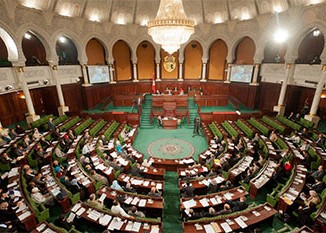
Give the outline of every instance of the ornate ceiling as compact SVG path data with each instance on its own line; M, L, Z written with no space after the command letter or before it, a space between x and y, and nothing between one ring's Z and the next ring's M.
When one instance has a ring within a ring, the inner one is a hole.
M155 18L159 5L159 0L2 0L7 1L15 2L26 7L33 8L49 12L53 12L60 15L70 17L77 17L84 18L91 21L104 22L111 22L117 24L136 24L145 26L149 20ZM259 15L266 14L274 14L278 12L286 11L290 8L299 7L305 7L326 2L326 0L183 0L185 10L189 18L195 19L197 25L203 23L216 24L223 23L228 20L248 20L254 18Z

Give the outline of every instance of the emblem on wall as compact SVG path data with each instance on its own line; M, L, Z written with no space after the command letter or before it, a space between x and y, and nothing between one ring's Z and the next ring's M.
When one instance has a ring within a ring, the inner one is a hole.
M164 64L163 62L164 67L167 72L172 72L176 67L176 58L172 55L168 56L165 56L164 59Z

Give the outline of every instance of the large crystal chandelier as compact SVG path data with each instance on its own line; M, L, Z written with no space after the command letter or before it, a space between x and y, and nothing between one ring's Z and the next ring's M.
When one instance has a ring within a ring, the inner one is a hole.
M188 18L185 13L182 2L182 0L161 0L156 18L148 22L148 31L149 35L153 38L154 42L161 45L164 50L170 54L172 54L180 48L180 45L186 43L194 32L194 21Z

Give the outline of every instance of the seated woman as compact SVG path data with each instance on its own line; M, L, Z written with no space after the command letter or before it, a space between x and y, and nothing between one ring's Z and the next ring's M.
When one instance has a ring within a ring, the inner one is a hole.
M111 184L110 188L115 189L119 191L123 191L123 189L119 184L117 180L115 180L112 182L112 186Z

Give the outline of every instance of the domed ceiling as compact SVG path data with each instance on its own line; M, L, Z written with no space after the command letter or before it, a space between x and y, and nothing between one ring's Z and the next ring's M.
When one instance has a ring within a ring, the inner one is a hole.
M155 18L159 5L160 0L16 0L22 5L26 7L33 8L45 11L52 11L60 15L70 17L81 17L91 21L102 22L111 22L117 24L136 24L146 26L149 20ZM325 2L325 0L183 0L183 4L188 17L194 19L197 25L202 23L215 24L223 23L229 20L249 20L263 14L273 14L277 12L282 12L294 7L307 7Z

